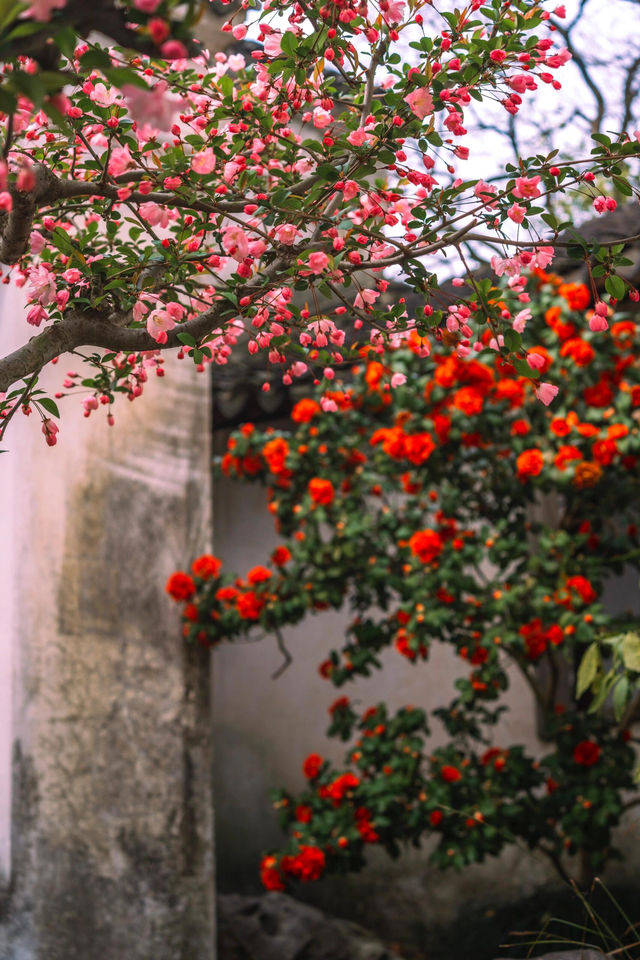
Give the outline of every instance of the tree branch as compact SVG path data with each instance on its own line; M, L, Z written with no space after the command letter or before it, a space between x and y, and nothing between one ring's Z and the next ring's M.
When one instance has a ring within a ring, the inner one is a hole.
M236 309L230 306L220 310L213 308L202 313L168 332L166 344L158 344L148 333L145 328L124 327L97 314L71 314L63 320L48 327L12 353L0 360L0 392L6 392L13 383L25 378L59 355L82 346L97 347L115 351L133 352L165 350L182 346L177 334L188 333L198 342L215 329L235 315Z

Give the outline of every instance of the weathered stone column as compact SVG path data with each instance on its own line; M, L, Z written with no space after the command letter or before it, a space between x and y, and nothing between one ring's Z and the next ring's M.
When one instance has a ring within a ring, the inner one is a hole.
M0 940L0 956L17 960L211 960L215 957L208 654L182 644L178 615L163 590L167 575L209 546L210 516L209 377L196 375L190 363L172 360L163 382L154 380L137 402L117 401L115 427L108 429L100 409L88 422L81 417L79 400L66 399L58 446L47 449L37 423L21 421L7 440L12 452L3 455L0 469L13 472L13 503L2 534L12 556L14 694L11 872L8 920ZM76 361L63 357L46 379L55 384Z

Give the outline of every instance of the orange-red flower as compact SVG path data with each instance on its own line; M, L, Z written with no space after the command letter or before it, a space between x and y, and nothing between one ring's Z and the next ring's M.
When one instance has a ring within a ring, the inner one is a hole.
M220 571L222 564L218 558L212 555L206 554L197 558L192 565L192 571L194 575L204 579L212 579L217 577Z
M320 413L322 409L319 403L310 398L302 398L293 408L291 414L291 419L297 423L307 423L315 416Z
M412 554L420 559L424 563L430 563L442 552L443 546L443 542L441 536L435 531L430 529L415 532L409 539L409 546Z
M310 480L308 486L308 491L314 503L325 506L331 504L335 496L335 491L332 482L326 479L315 477Z
M571 310L584 310L591 304L591 296L588 288L585 284L567 283L559 285L558 294L563 297Z
M521 479L530 476L536 476L540 474L543 468L544 462L542 452L536 448L531 448L522 452L518 457L516 463L517 474Z
M289 446L286 440L281 437L276 437L265 444L262 453L270 471L276 475L283 473L285 469L285 462L289 454Z
M312 780L317 778L324 763L324 759L318 754L313 753L308 755L303 764L303 772L306 778Z
M441 778L446 782L456 782L462 779L462 774L458 768L450 765L444 765L440 771Z
M190 600L196 594L196 587L195 583L190 575L181 571L177 571L168 578L165 588L166 592L177 602L182 602Z

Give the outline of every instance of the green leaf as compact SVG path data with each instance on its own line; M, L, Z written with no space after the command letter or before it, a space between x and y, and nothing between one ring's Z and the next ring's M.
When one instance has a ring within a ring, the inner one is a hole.
M177 334L177 339L182 343L186 345L191 347L195 347L197 343L196 339L188 332L182 332Z
M640 672L640 634L634 633L627 633L622 641L621 650L622 656L625 667L629 670Z
M60 415L58 407L54 400L48 397L41 397L43 398L38 398L37 403L54 416L58 418L60 417Z
M281 47L283 52L289 56L293 56L298 46L299 40L291 31L285 31L281 39Z
M617 276L610 276L605 281L605 289L611 296L618 300L620 300L624 298L626 290L626 285L623 279Z
M580 697L586 690L590 688L602 664L600 649L597 643L592 643L583 657L578 670L576 689L576 696Z

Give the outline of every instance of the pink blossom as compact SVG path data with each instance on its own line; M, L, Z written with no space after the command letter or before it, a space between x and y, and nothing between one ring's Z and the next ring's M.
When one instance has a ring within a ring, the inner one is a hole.
M55 275L42 265L40 265L31 269L29 276L29 285L28 294L30 299L37 302L43 306L50 304L55 300L56 292Z
M390 384L392 388L396 388L403 385L407 380L407 375L397 372L391 376Z
M310 254L308 261L308 265L311 272L317 275L323 272L328 266L330 261L326 253L322 252L314 252Z
M534 251L534 256L529 265L533 268L545 270L553 260L555 255L554 247L546 246L537 248Z
M297 236L302 232L291 223L280 224L276 229L276 233L279 244L290 245L294 244Z
M599 214L615 210L617 206L617 202L613 198L602 196L597 196L593 202L593 209Z
M13 204L11 194L5 190L0 193L0 210L3 210L9 213L12 209Z
M527 212L526 208L514 202L507 212L507 216L514 222L518 224L521 224Z
M282 33L275 30L265 38L263 47L265 54L269 57L278 57L282 52L281 41L282 37Z
M194 155L191 161L191 168L195 173L203 175L209 174L215 169L216 163L216 157L212 148L206 148L206 149Z
M474 191L474 195L484 202L487 207L494 207L498 201L492 199L496 192L496 186L481 180L476 184Z
M362 289L356 296L354 302L354 307L358 309L369 309L372 304L374 304L380 295L378 291L367 289Z
M22 192L29 192L33 191L36 182L34 170L30 162L24 160L16 179L16 188Z
M161 80L153 87L146 91L130 85L123 86L122 90L130 116L141 125L150 126L154 129L164 131L168 130L178 107L179 101L168 94L168 82Z
M589 327L592 332L602 332L608 329L608 323L607 319L603 316L594 313L589 320Z
M154 13L161 2L161 0L134 0L134 7L138 10L144 13Z
M522 199L529 199L538 197L542 194L538 186L542 177L538 175L530 178L526 177L518 177L515 181L515 186L512 192L512 196Z
M167 227L170 219L168 210L164 207L154 202L149 201L140 205L139 210L140 215L152 226L161 226L163 229Z
M316 107L313 112L313 125L318 129L323 129L329 126L333 122L333 118L330 112L327 111L320 107Z
M173 40L169 40L162 44L160 51L163 58L167 60L179 60L187 58L187 50L183 43L174 39Z
M65 281L69 283L76 283L80 279L82 275L80 271L76 268L70 268L62 273L62 276Z
M25 16L29 16L38 21L50 21L53 10L62 9L66 6L67 0L32 0L31 4L25 12Z
M168 310L159 309L155 309L148 315L146 325L148 334L158 343L162 344L166 343L168 338L167 332L175 327L175 320L170 314Z
M545 359L542 355L532 351L527 354L527 362L531 369L538 370L543 368L545 364Z
M34 326L40 326L41 322L48 319L48 314L44 307L38 304L36 304L29 309L26 318L28 323Z
M134 162L128 147L117 147L112 150L108 165L108 173L112 176L118 176L124 173Z
M608 329L608 324L607 317L609 312L606 304L602 301L598 301L595 306L593 314L589 320L589 327L592 332L602 332Z
M232 30L232 34L235 40L239 41L243 39L246 35L247 31L247 27L243 24L239 24L234 26Z
M497 277L501 277L506 272L507 276L514 277L520 275L520 263L518 257L503 259L496 255L491 258L491 265Z
M36 255L41 253L45 246L46 242L44 236L36 230L31 233L30 240L30 252Z
M52 446L56 445L57 441L57 434L59 430L58 426L49 418L44 418L42 426L42 433L44 434L47 445Z
M405 0L386 0L386 2L380 4L380 7L384 21L389 25L392 24L398 24L402 22L404 17L405 4Z
M247 257L249 251L248 242L248 238L245 232L240 226L235 225L231 225L223 228L223 248L225 253L240 263Z
M535 394L538 400L540 400L545 406L549 405L558 393L558 387L547 382L541 382L535 389Z
M100 82L95 85L93 89L89 94L90 99L94 102L103 107L108 107L120 101L120 95L117 89L113 88L107 88L104 83Z
M530 309L523 309L516 314L512 324L513 328L516 332L521 334L524 330L527 322L532 316Z
M426 87L420 87L406 96L404 100L417 118L423 119L434 110L433 100L431 95Z
M368 137L367 133L365 132L364 128L360 127L348 134L347 140L351 145L356 146L361 146L367 141Z

